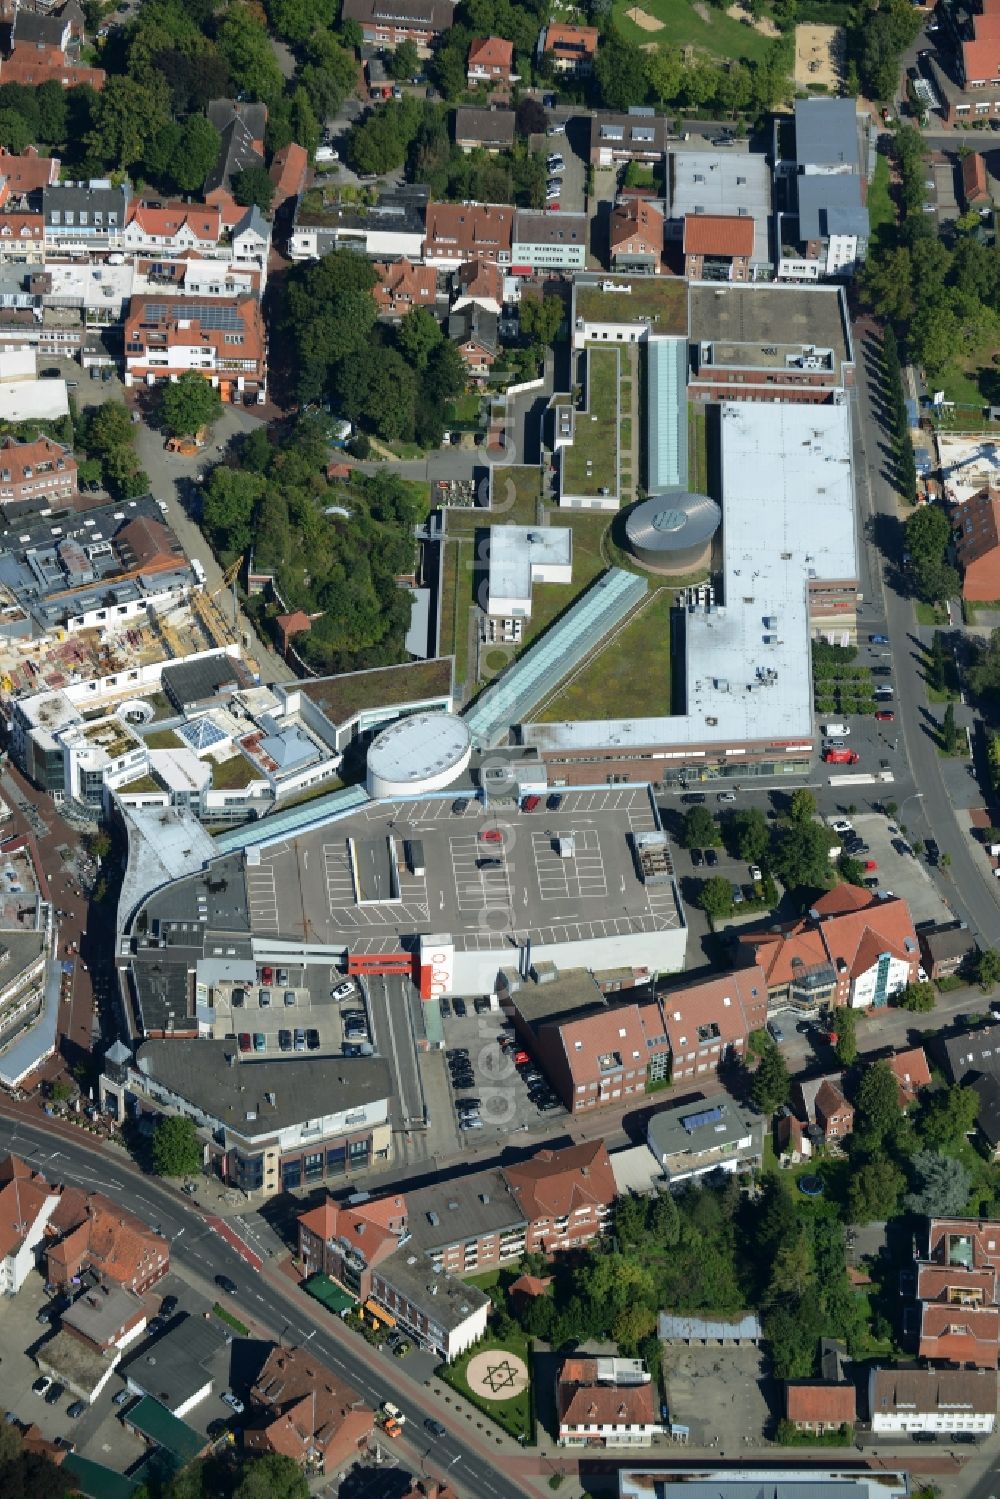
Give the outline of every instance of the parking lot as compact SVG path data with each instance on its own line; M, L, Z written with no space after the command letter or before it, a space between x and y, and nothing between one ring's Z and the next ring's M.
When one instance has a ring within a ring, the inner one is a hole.
M361 1034L347 1034L359 1030L357 1023L344 1025L350 1016L365 1009L365 997L351 981L348 994L335 998L333 993L345 987L345 977L335 965L322 964L305 966L300 964L279 969L273 965L260 965L257 983L221 983L215 986L214 1037L238 1036L241 1053L266 1054L302 1052L319 1052L325 1055L340 1055L345 1047L370 1042L370 1028L366 1023Z
M478 1013L474 1001L452 1000L445 1003L443 1019L449 1071L454 1067L461 1079L462 1053L467 1053L467 1074L472 1080L457 1087L453 1080L450 1089L453 1109L462 1100L480 1099L478 1114L482 1127L462 1129L458 1109L459 1134L464 1144L477 1146L498 1144L512 1133L528 1131L544 1120L548 1123L563 1118L565 1112L559 1104L543 1113L532 1100L524 1068L516 1068L514 1058L519 1048L513 1039L512 1026L504 1030L504 1015L499 1009L487 1009L482 999Z
M917 857L913 852L901 853L893 844L909 848L909 842L900 832L899 825L876 813L852 815L848 820L858 836L869 847L852 855L864 864L873 863L876 867L865 872L873 883L868 887L878 894L891 894L906 900L915 924L925 921L950 921L952 913L939 893L930 875L924 857Z
M537 148L544 151L547 158L552 155L561 155L564 164L546 176L561 178L561 190L558 200L560 212L567 213L581 213L585 210L587 161L589 148L589 117L573 118L569 110L556 109L549 112L551 124L561 123L566 127L564 133L537 138Z

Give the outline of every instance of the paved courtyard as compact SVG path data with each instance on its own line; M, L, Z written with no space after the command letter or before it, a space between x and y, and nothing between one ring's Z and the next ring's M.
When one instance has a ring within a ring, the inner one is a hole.
M767 1362L760 1349L748 1346L673 1345L665 1347L663 1368L670 1422L689 1427L691 1446L716 1448L720 1456L735 1457L763 1444L763 1437L777 1414L778 1388L767 1372Z

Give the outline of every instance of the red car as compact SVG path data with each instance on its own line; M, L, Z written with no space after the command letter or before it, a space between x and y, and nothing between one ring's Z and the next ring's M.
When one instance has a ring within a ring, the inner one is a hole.
M515 1065L519 1066L527 1064L530 1060L529 1054L522 1049L516 1052L514 1057Z
M522 805L522 811L527 812L531 812L536 809L539 804L541 799L539 795L532 794L524 798Z
M502 843L502 834L500 830L496 828L488 828L480 831L479 835L480 841L491 843Z
M894 712L890 711L878 711L875 715L876 721L883 722L893 722L895 717Z
M261 983L266 986L273 984L273 969L269 966L264 966L261 971Z
M249 1052L252 1048L252 1042L250 1033L239 1033L238 1040L239 1048L241 1052Z
M866 873L876 872L878 868L877 862L873 859L869 859L864 862L864 868Z

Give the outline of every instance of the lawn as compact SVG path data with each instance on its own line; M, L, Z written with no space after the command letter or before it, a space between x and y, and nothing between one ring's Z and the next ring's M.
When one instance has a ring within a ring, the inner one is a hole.
M657 30L642 29L627 14L634 7L625 0L614 0L613 13L616 29L633 41L645 46L653 43L673 48L693 47L706 56L726 61L740 58L757 62L763 58L770 44L770 39L752 27L706 4L696 4L694 0L646 0L639 9L663 23Z
M869 189L868 204L870 218L871 238L875 239L881 229L894 229L896 222L896 211L890 195L889 185L890 179L888 158L880 153L876 160L874 175Z
M638 612L595 656L591 657L557 695L534 717L541 722L613 718L629 712L632 705L641 703L644 716L669 715L671 706L670 658L670 617L673 592L667 588L660 588L648 598Z
M484 1352L510 1352L525 1360L530 1373L532 1369L531 1346L527 1339L516 1331L502 1341L487 1336L453 1363L439 1366L437 1373L440 1378L474 1407L482 1412L513 1437L520 1439L523 1435L528 1444L534 1439L534 1420L532 1406L532 1388L530 1382L524 1391L508 1401L487 1401L473 1394L465 1380L465 1371L472 1357Z
M611 496L617 496L618 446L618 399L619 355L616 349L591 347L588 352L586 410L576 412L574 441L561 452L561 493L576 496L596 496L606 489Z
M448 403L446 410L446 419L453 424L474 424L478 423L483 398L480 392L467 392L452 402Z
M607 513L598 511L580 512L562 511L553 515L552 524L556 526L568 523L573 532L573 563L572 582L569 587L555 583L536 584L533 590L531 619L525 626L522 650L553 622L607 566L602 549L602 541L610 519Z
M977 367L980 361L976 358L964 364L956 363L950 364L941 376L939 388L944 390L946 400L962 405L981 407L986 399L979 385L980 372Z
M688 406L688 439L689 489L694 493L707 494L708 468L707 416L704 410L689 401Z
M173 730L152 730L144 736L144 742L149 749L171 749L184 747L183 742Z
M535 525L538 521L538 505L542 491L542 475L539 466L514 466L493 469L492 486L492 505L487 509L477 507L449 510L447 514L447 532L448 536L471 537L479 530L497 524Z

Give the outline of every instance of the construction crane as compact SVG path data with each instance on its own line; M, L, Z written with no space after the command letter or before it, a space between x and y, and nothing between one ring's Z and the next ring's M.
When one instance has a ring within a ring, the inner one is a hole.
M224 571L220 584L210 593L209 598L213 600L223 589L231 588L238 576L243 563L243 558L242 554Z

